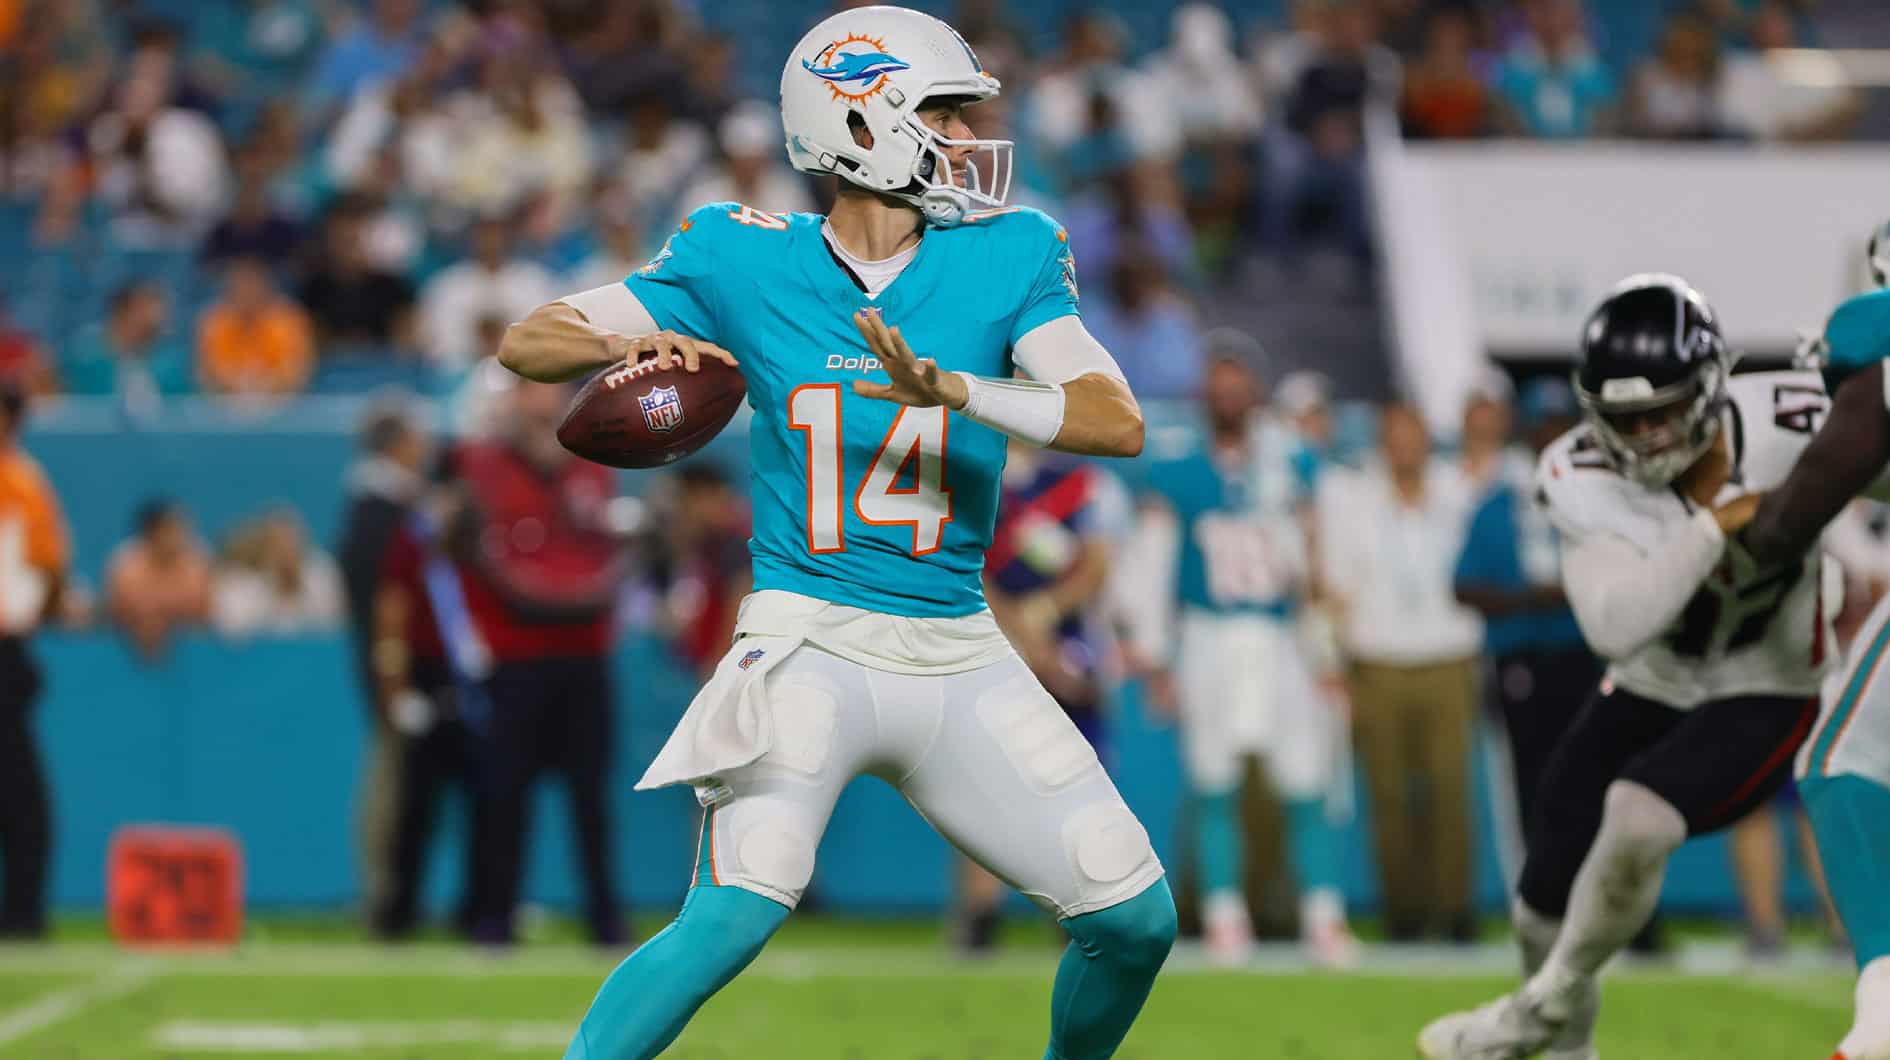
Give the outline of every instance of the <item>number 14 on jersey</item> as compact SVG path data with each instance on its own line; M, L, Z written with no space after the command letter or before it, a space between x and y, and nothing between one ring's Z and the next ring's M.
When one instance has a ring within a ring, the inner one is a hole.
M855 514L862 523L877 526L911 526L913 556L926 555L939 550L945 525L951 521L951 492L944 482L948 416L943 405L929 408L902 407L851 495ZM807 504L807 548L814 555L846 551L843 503L848 481L842 434L842 393L840 384L809 384L796 387L788 397L788 427L806 434Z

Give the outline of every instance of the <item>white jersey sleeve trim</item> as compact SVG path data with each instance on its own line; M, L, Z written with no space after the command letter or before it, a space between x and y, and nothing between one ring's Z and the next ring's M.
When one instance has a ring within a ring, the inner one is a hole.
M616 333L631 336L640 336L661 330L654 318L623 282L604 285L561 298L559 302L575 309L592 325Z
M1085 328L1079 316L1072 314L1056 318L1034 328L1018 339L1013 350L1014 362L1036 381L1055 385L1062 384L1089 374L1100 374L1127 382L1126 378L1112 355Z
M1670 627L1724 554L1726 541L1711 511L1703 509L1646 552L1620 536L1604 532L1588 534L1569 544L1564 554L1564 585L1579 625L1593 650L1609 660L1620 661L1631 657Z

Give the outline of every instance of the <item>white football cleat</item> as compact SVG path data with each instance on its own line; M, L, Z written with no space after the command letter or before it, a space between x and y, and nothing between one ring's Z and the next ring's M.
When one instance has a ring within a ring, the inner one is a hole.
M1347 922L1341 901L1330 892L1316 892L1301 899L1302 947L1311 963L1316 967L1333 970L1345 970L1357 967L1360 962L1360 947Z
M1521 990L1476 1009L1443 1017L1423 1029L1418 1038L1418 1053L1425 1060L1526 1060L1540 1055L1552 1042L1566 1021L1550 1019L1542 1013L1542 1005Z
M1243 898L1236 892L1209 895L1203 902L1203 939L1208 962L1223 967L1246 965L1253 955L1254 943L1251 921Z

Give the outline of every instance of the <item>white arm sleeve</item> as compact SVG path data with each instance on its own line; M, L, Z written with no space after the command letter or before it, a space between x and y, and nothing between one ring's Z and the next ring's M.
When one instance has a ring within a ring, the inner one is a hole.
M1071 313L1038 326L1019 338L1013 350L1013 359L1034 381L1058 386L1088 374L1100 374L1127 382L1115 359L1086 329L1078 316Z
M1646 553L1619 535L1599 532L1584 535L1566 545L1563 557L1563 582L1579 625L1594 652L1613 661L1631 657L1671 626L1725 553L1726 541L1711 511L1703 509Z
M575 309L592 325L622 335L639 336L662 330L652 316L624 283L612 283L561 298L559 302Z

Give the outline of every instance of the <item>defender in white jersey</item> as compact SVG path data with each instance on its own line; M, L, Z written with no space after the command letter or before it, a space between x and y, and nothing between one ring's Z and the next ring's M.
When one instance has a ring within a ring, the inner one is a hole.
M1845 671L1828 689L1823 714L1799 758L1800 790L1815 833L1832 896L1851 938L1859 969L1854 1026L1840 1044L1835 1060L1890 1060L1890 681L1883 680L1882 665L1890 646L1890 598L1879 602L1854 640ZM1890 223L1872 235L1868 263L1877 288L1841 303L1811 349L1836 397L1830 416L1786 480L1766 496L1740 540L1757 562L1784 562L1816 546L1821 531L1858 495L1890 500L1890 378L1884 363L1890 356Z
M1733 824L1780 789L1815 717L1817 691L1829 664L1835 592L1827 592L1817 553L1762 568L1727 543L1758 506L1755 494L1780 483L1828 411L1821 378L1812 372L1755 373L1734 378L1714 313L1698 293L1674 276L1644 275L1625 280L1588 319L1575 383L1586 422L1545 451L1538 472L1539 497L1563 538L1564 584L1584 636L1610 664L1608 674L1547 765L1514 910L1528 980L1520 990L1479 1009L1446 1017L1423 1029L1418 1050L1429 1060L1594 1060L1593 1029L1599 1010L1598 972L1652 916L1668 856L1688 838Z

